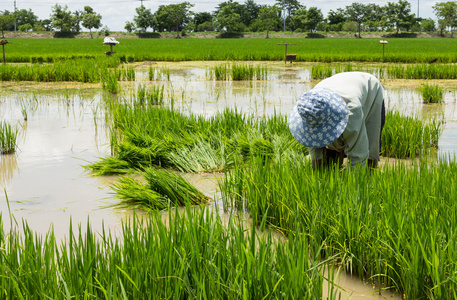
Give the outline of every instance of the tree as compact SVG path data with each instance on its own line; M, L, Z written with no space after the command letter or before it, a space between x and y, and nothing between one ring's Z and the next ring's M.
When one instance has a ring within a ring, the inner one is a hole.
M40 25L42 25L46 31L51 31L52 29L52 21L49 19L44 19L39 21Z
M124 28L127 32L131 33L132 32L136 29L135 26L135 24L133 22L129 21L128 20L125 24Z
M12 14L8 11L6 10L1 14L0 15L0 29L2 32L2 37L4 37L4 31L11 30L14 26L14 18Z
M358 36L360 39L361 26L368 18L371 12L370 7L370 6L355 2L350 5L346 7L345 12L346 10L347 19L350 21L356 22L357 24L358 32Z
M425 32L430 32L428 33L435 31L435 23L433 19L429 18L427 19L422 19L421 24L421 30Z
M197 31L204 31L204 27L205 29L210 23L211 25L212 21L213 18L211 14L207 12L199 12L194 14L193 22ZM199 26L203 24L206 24L203 26Z
M278 6L284 11L283 20L284 26L287 22L288 28L292 30L294 29L293 24L292 17L297 10L306 8L304 7L306 6L301 5L298 0L276 0ZM285 32L286 28L284 28Z
M214 22L216 31L227 33L239 33L243 31L245 25L241 21L241 16L233 11L235 10L230 6L225 6L217 15Z
M79 10L76 10L73 14L72 16L73 22L72 30L78 33L81 31L81 27L80 25L82 21L83 17L83 12Z
M27 24L31 25L32 28L34 24L38 22L38 17L33 13L31 9L28 10L24 9L20 9L13 13L13 15L15 18L17 27Z
M177 34L177 38L179 38L179 30L185 27L191 23L191 15L190 8L194 6L188 2L183 2L179 4L164 5L160 5L158 9L154 15L159 31L170 30L175 30Z
M58 29L62 32L70 32L73 27L73 24L74 20L71 13L68 9L68 5L62 6L58 4L55 4L52 8L52 12L50 18L52 22L52 26L57 29Z
M440 27L441 28L446 27L450 27L451 37L453 36L453 28L455 28L457 24L457 2L453 1L449 1L447 2L441 2L434 5L433 8L436 16L437 16Z
M269 36L269 32L271 28L276 26L280 21L280 19L281 9L276 5L271 6L269 5L265 5L260 9L259 14L259 18L261 19L265 26L266 31L267 31L266 37L268 40Z
M255 0L246 0L244 4L245 12L246 12L245 16L245 20L243 20L244 24L247 26L249 26L253 21L259 17L259 14L261 9L261 5L256 4L254 1Z
M390 23L396 28L397 33L402 29L408 31L412 27L414 23L415 15L411 13L411 4L405 0L399 0L398 3L388 2L386 6L386 14Z
M169 17L172 23L175 26L177 35L176 38L179 38L179 29L185 27L191 20L190 16L191 16L190 8L191 8L195 5L188 2L183 2L179 4L174 4L168 5L169 9Z
M334 31L341 31L346 18L344 10L342 8L338 8L336 11L330 10L327 16L328 28L329 30Z
M216 8L216 11L214 12L214 16L217 16L224 8L229 7L232 12L239 15L240 16L240 20L245 26L249 26L251 21L250 14L245 5L241 4L237 2L233 2L233 0L228 0L230 1L223 2L219 4Z
M18 30L22 32L26 32L31 31L33 27L28 23L24 24L23 24L19 26L18 25Z
M146 32L148 27L152 27L153 23L152 24L153 15L150 9L145 9L147 8L143 5L139 6L141 7L136 8L136 12L137 14L134 18L134 24L135 22L137 28L140 28L140 32Z
M92 32L92 28L98 29L102 26L101 21L102 16L99 14L95 13L93 9L89 6L85 6L84 8L83 15L83 20L82 25L90 31L91 38L93 38Z
M307 12L306 16L305 29L311 32L315 31L318 26L324 19L321 10L316 7L310 7Z

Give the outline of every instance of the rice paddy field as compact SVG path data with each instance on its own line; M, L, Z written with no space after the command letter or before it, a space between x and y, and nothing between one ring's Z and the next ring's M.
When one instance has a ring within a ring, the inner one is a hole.
M0 245L0 298L13 299L137 299L201 299L455 299L457 293L455 233L457 229L456 200L457 103L456 78L435 75L452 72L454 56L444 38L441 53L432 52L433 41L421 41L420 48L407 62L401 51L390 64L380 64L377 56L369 53L370 42L379 50L379 40L354 40L367 53L359 53L341 45L346 52L326 49L326 63L298 61L286 66L282 60L284 49L276 45L277 40L205 41L197 46L192 40L121 40L114 57L104 58L101 40L59 40L45 52L46 40L17 40L8 47L8 57L16 62L1 66L0 123L0 202L1 216ZM312 174L308 151L291 137L286 117L301 94L324 78L340 71L368 71L379 77L386 89L385 101L387 112L379 169L333 169ZM287 40L298 45L293 51L308 61L330 43L323 40ZM406 50L417 41L396 39L387 46ZM431 65L424 62L437 56L446 64ZM233 43L234 55L223 54L228 43Z
M253 39L119 39L120 44L112 48L122 60L130 62L147 60L154 61L217 61L231 60L240 61L279 61L284 59L284 46L277 43L287 43L296 44L288 46L288 53L297 54L297 61L340 62L358 61L363 62L382 62L382 46L379 39L317 39L295 38ZM6 48L6 61L11 62L50 62L61 59L104 57L104 52L110 50L108 46L103 46L103 38L85 39L26 39L14 38L7 40L11 43ZM420 39L400 38L388 39L388 43L385 47L385 62L410 63L426 63L433 60L443 63L455 63L457 59L455 55L455 47L453 39L433 38Z

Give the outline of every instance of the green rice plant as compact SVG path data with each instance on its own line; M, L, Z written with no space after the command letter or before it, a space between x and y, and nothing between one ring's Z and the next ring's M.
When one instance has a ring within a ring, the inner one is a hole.
M7 122L5 121L4 121L0 123L0 154L10 154L16 152L17 142L18 129Z
M346 270L374 284L381 289L392 289L407 299L454 299L457 285L453 279L457 265L455 257L456 204L454 200L457 193L457 164L444 160L432 165L426 160L413 164L386 165L380 170L373 170L361 165L353 170L349 168L342 171L336 168L313 173L309 160L284 157L280 160L267 161L253 157L248 164L235 164L233 169L227 172L220 184L223 199L227 206L237 206L249 211L255 221L262 220L284 232L294 233L299 226L309 238L311 245L325 245L322 250L323 258L332 258Z
M417 118L413 117L404 116L397 112L392 112L388 111L386 114L386 121L383 129L381 138L382 142L381 154L385 156L400 158L413 158L428 153L432 149L437 147L439 137L442 132L441 123L435 120L425 123Z
M244 64L232 64L231 69L231 76L232 80L253 80L255 74L255 70L253 66L252 65Z
M156 69L154 67L150 66L148 69L148 77L150 81L152 81L156 79Z
M329 77L331 77L333 74L333 68L329 65L313 65L311 69L311 78L314 79L323 79Z
M427 83L422 85L419 89L420 92L423 99L424 103L442 103L443 101L443 96L444 92L442 88L438 85L434 84L427 84Z
M118 94L120 91L120 85L119 85L116 72L112 72L108 71L103 75L102 80L102 89L112 94Z
M138 104L143 105L145 104L146 100L146 86L144 85L139 84L137 90L137 95L136 100Z
M282 116L274 116L264 119L258 119L251 115L246 115L239 113L235 110L225 110L207 118L190 114L183 114L167 107L142 106L129 102L113 106L109 114L113 121L111 137L113 156L126 161L131 168L142 170L147 167L156 165L189 172L196 172L225 169L233 164L237 156L264 155L270 156L279 155L288 149L298 147L289 131L286 118ZM280 143L273 144L273 139L277 139ZM97 163L95 171L102 168Z
M266 66L256 65L254 68L255 76L256 80L266 80L268 75L268 70Z
M134 81L135 79L135 70L131 67L125 67L123 66L119 69L115 69L116 76L118 81Z
M188 206L183 214L176 210L164 215L155 212L141 218L135 217L123 223L119 234L113 234L104 228L96 233L89 222L84 226L71 224L65 239L57 240L53 229L44 237L33 232L25 221L22 230L12 229L5 234L2 223L0 234L0 243L2 251L0 258L0 288L7 299L90 299L159 299L173 297L185 299L193 298L206 299L250 299L279 298L312 300L322 298L323 275L322 270L326 262L319 259L320 253L315 251L312 256L307 236L299 233L289 237L287 242L277 238L269 231L257 231L254 226L244 224L238 217L234 216L225 225L221 217L208 209L193 210Z
M221 81L230 79L229 78L229 68L227 64L219 64L221 65L217 65L211 68L212 74L213 74L215 79Z

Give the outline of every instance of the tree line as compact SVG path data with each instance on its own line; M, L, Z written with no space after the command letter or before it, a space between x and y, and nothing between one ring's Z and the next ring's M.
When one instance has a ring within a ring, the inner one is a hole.
M253 0L247 0L243 3L230 0L218 4L213 12L194 12L190 9L195 5L188 2L176 4L162 5L154 12L142 5L136 8L136 12L131 21L126 21L124 29L129 32L147 33L149 29L153 32L176 32L177 37L184 32L197 32L214 31L223 34L238 34L244 32L266 32L268 38L269 31L316 32L357 32L359 37L362 31L373 32L438 32L442 34L446 32L451 32L451 37L457 24L457 1L439 2L432 6L438 22L430 18L420 18L411 12L411 4L407 1L389 2L383 6L372 3L366 4L355 2L345 7L332 10L324 17L321 9L313 6L308 8L297 0L276 0L275 5L259 5ZM102 27L101 21L102 17L89 6L85 6L83 10L70 11L67 5L54 4L49 19L39 20L32 10L21 9L14 12L0 11L0 28L2 32L11 30L30 31L54 31L79 33L83 27L89 30L92 37L92 29L100 29L109 32L108 26Z

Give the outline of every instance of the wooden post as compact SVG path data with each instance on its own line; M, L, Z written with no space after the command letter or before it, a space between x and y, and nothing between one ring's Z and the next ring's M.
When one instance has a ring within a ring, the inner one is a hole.
M384 50L385 44L389 43L385 40L381 40L380 42L383 46L383 55L382 60L384 63L385 59L384 54Z
M3 53L3 63L6 63L5 52L5 45L9 43L7 40L1 40L0 43L2 45Z
M290 45L297 45L294 43L289 43L285 42L287 43L279 43L276 45L285 45L285 65L287 62L287 46ZM290 60L291 62L292 65L292 60Z

